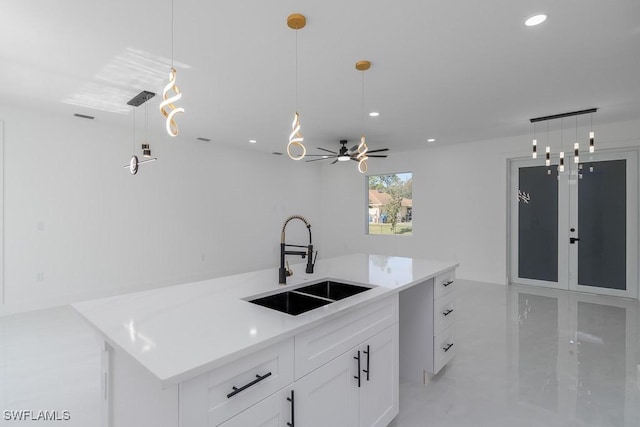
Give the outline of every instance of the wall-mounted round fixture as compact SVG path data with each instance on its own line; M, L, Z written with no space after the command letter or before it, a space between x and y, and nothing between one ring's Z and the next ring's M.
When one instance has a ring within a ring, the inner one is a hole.
M378 112L370 112L369 115L371 117L377 117L381 114Z
M547 18L548 17L544 14L540 14L529 17L525 22L525 26L535 26L540 24L544 22Z

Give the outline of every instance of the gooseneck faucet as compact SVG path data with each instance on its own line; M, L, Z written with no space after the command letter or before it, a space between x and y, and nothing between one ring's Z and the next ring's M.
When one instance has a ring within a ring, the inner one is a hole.
M292 215L285 220L281 233L280 254L279 284L286 284L286 278L294 273L288 268L288 261L285 268L285 259L286 255L297 255L303 258L307 257L307 263L305 272L311 275L314 271L315 260L313 259L313 248L311 230L311 226L305 217L298 215ZM309 243L307 246L286 244L285 239L285 231L288 223L294 219L298 219L304 222L309 232ZM286 250L287 247L307 248L307 251Z

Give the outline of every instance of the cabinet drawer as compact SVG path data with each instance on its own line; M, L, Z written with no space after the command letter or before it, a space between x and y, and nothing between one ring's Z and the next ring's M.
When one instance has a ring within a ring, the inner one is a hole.
M455 292L449 292L448 294L434 301L434 336L439 334L452 325L455 320Z
M396 294L381 301L375 302L295 336L295 378L298 379L315 369L323 365L353 347L354 343L358 343L372 336L398 321L398 295Z
M282 342L239 359L226 365L180 384L180 411L181 427L194 427L215 426L275 392L293 381L293 366L294 346L293 337Z
M456 348L455 345L455 325L452 325L442 333L434 337L434 345L433 352L434 368L433 373L437 373L454 356Z
M455 270L450 270L450 271L443 273L439 275L434 278L434 298L437 299L442 297L453 291L455 287L455 281L454 283L455 275Z

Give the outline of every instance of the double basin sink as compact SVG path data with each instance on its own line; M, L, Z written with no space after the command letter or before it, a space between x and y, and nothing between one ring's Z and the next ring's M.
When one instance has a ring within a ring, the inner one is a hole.
M253 299L248 299L249 302L292 315L297 315L332 303L371 289L370 287L343 283L328 280L317 283L289 290L266 296Z

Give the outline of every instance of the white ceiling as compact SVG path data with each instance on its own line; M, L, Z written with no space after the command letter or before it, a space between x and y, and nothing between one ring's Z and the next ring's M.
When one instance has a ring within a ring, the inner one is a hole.
M509 0L342 0L285 1L281 0L174 0L174 55L185 114L176 116L183 141L206 136L216 143L269 152L285 150L295 105L295 32L286 26L286 17L295 11L307 15L307 27L298 32L299 96L298 105L306 146L335 148L339 139L357 140L362 130L361 74L353 68L356 60L369 59L373 65L365 75L365 109L382 113L377 119L366 117L365 128L370 149L386 146L395 151L425 147L427 138L435 137L440 145L531 133L529 118L595 107L594 124L640 118L640 0L562 0L519 1ZM96 120L131 127L131 111L114 113L68 103L98 102L103 109L119 108L143 89L161 94L168 73L171 54L171 0L19 0L0 1L0 102L72 115L77 112L96 116ZM164 124L157 109L160 95L150 102L150 125L161 134ZM524 19L540 11L549 15L548 21L537 27L524 27ZM250 146L247 140L256 139L258 143Z

